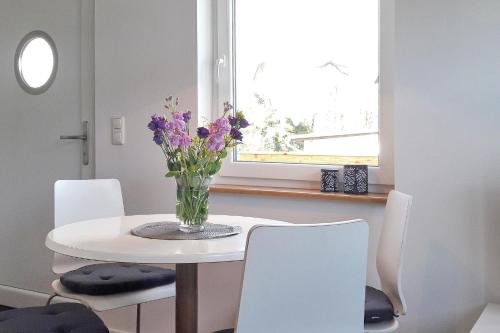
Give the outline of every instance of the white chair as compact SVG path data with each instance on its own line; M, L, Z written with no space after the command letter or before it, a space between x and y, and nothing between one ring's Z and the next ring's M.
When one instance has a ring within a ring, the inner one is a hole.
M392 332L398 329L399 326L398 317L406 314L407 309L405 300L402 292L401 279L403 259L403 253L407 228L410 216L410 211L412 203L412 197L406 194L394 190L389 193L384 215L384 220L377 253L377 269L381 282L381 291L374 297L384 297L389 300L393 315L387 320L376 322L368 323L365 312L365 332ZM367 304L371 301L367 291Z
M99 179L95 180L60 180L55 183L55 228L83 220L120 216L124 216L124 209L120 183L115 179ZM74 292L63 286L60 279L56 279L52 284L56 296L60 296L76 300L96 311L103 311L137 304L137 332L140 332L140 318L141 304L147 302L175 296L175 283L168 284L140 290L104 295L91 295ZM100 263L56 254L54 256L53 270L58 276L77 269L82 269ZM138 265L130 265L136 267Z
M356 220L347 222L311 225L267 226L257 226L252 228L248 236L243 279L236 329L236 333L255 333L259 332L280 333L302 333L306 332L323 333L358 333L363 331L363 312L367 257L368 227L364 221ZM218 332L233 332L232 329Z
M60 180L55 182L54 189L54 224L56 228L79 221L99 218L103 218L119 216L124 216L124 208L120 182L115 179L98 179L94 180ZM75 258L54 253L53 272L59 275L84 266L98 263L98 262Z

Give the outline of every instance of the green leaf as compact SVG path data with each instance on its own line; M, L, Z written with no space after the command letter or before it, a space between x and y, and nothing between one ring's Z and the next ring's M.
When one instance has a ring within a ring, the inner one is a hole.
M189 157L189 163L192 165L197 165L197 160L195 156L194 157L193 152L190 151L189 154L188 159Z
M178 163L168 162L167 165L169 170L172 171L180 171L181 168L179 164Z
M219 161L220 162L213 163L209 172L209 175L213 175L220 171L222 163Z
M181 173L178 171L170 171L164 176L167 177L174 177L178 175L179 174Z
M222 159L226 158L228 154L227 149L226 151L225 149L221 151L220 155Z

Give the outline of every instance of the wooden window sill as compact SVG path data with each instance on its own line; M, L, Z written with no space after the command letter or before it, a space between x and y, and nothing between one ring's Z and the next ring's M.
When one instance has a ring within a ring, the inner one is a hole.
M386 204L388 194L382 193L369 193L365 195L357 195L347 194L339 192L335 193L325 193L315 189L278 188L276 187L251 186L237 185L229 185L215 184L210 186L210 193L240 194L264 196L283 197L326 200L337 201L344 201L368 203L373 203Z

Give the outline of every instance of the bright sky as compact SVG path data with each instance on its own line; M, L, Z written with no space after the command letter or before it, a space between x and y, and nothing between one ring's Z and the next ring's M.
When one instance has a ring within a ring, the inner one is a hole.
M378 0L236 0L237 99L238 109L252 111L248 116L254 123L264 122L264 112L255 107L255 93L262 94L271 99L273 106L282 117L291 117L294 121L311 120L316 113L315 134L329 134L340 132L362 132L378 130L378 86L376 82L378 75ZM367 128L365 120L367 112L373 118L371 127ZM330 62L340 67L335 68Z

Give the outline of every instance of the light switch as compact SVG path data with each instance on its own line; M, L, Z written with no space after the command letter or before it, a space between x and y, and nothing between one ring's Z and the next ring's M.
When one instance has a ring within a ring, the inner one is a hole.
M112 118L112 128L115 129L120 129L124 126L122 125L123 123L123 118L121 117L119 118Z
M115 145L124 145L125 143L125 118L123 117L113 117L112 120L111 124L112 140L112 144Z

